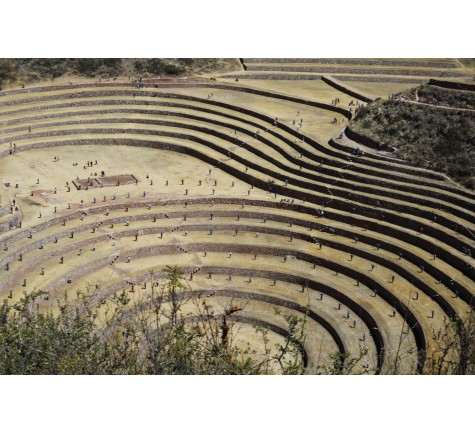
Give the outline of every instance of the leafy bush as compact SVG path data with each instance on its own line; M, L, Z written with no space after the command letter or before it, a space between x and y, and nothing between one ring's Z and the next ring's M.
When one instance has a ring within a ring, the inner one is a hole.
M171 59L148 58L138 59L96 58L56 59L52 58L46 59L39 59L0 59L0 82L21 82L25 83L55 78L68 74L91 77L102 77L106 78L137 74L141 76L160 75L178 76L187 73L209 73L216 70L225 71L239 70L239 62L235 59L193 59L189 58Z
M185 71L185 69L179 67L172 64L167 64L166 66L165 64L163 71L168 75L179 75L184 73Z
M84 59L78 58L74 61L76 69L80 74L89 75L91 75L96 72L100 65L99 59L94 59L86 58Z
M142 71L144 72L148 72L157 75L162 74L163 72L164 65L162 59L154 58L152 59L144 59L142 62Z
M166 277L161 285L151 285L153 289L134 304L125 290L104 300L99 299L96 294L97 286L86 292L77 292L76 299L59 301L57 314L50 310L41 312L37 303L46 293L38 290L24 296L11 306L6 299L0 307L0 375L11 374L235 374L275 374L274 366L280 366L281 373L300 374L304 372L301 354L306 316L282 315L288 324L288 335L284 343L276 347L276 351L266 351L263 359L251 358L252 351L233 346L227 321L234 312L232 308L216 316L204 299L193 298L185 291L189 289L179 267L166 267ZM188 315L181 310L184 303L193 303L198 322L188 322ZM256 326L256 332L262 335L265 346L267 341L267 331Z
M415 101L416 99L420 102L433 105L444 106L467 109L475 109L475 92L455 90L453 89L447 89L435 86L427 85L422 85L422 86L408 90L397 95L402 98Z
M106 58L95 58L83 59L77 58L79 59L74 59L74 66L75 71L81 75L94 76L98 74L103 74L109 76L116 76L123 72L122 63L122 59Z
M4 82L12 81L16 79L17 78L18 70L18 65L11 59L0 59L0 84Z
M186 66L192 66L194 62L194 59L190 58L179 58L178 61Z
M395 148L398 156L426 167L432 167L444 172L468 188L473 188L473 173L475 173L475 113L467 111L452 110L409 103L397 100L382 100L369 104L359 111L357 116L351 121L350 126L354 131L379 142L383 142Z

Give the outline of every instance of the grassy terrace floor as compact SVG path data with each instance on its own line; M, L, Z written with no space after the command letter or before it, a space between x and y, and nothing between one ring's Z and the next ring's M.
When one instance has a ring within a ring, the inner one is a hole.
M387 158L376 151L358 157L329 143L348 123L356 98L319 80L266 81L218 78L214 80L151 82L140 89L120 80L108 85L88 81L79 89L65 83L61 89L31 88L21 92L0 93L0 205L9 207L0 218L0 299L18 301L23 292L41 288L49 293L40 302L41 309L55 305L55 300L79 288L91 287L108 304L112 296L125 290L136 301L150 291L150 278L161 281L164 266L177 264L184 268L190 291L196 294L217 291L208 304L221 313L230 302L246 306L239 314L250 322L233 325L234 339L242 346L249 344L262 353L262 343L249 323L260 321L280 327L286 326L273 310L280 302L285 312L299 315L306 304L312 313L305 345L309 372L342 348L354 355L365 346L369 353L359 362L356 371L391 372L396 357L403 355L399 373L423 372L425 359L431 356L447 318L468 316L474 293L475 195L432 171ZM138 183L77 190L72 181L101 175L134 174ZM408 88L408 84L351 82L352 87L376 96ZM282 336L272 331L271 343L282 342ZM186 304L186 313L192 313L193 305ZM336 107L331 104L336 97L341 101ZM333 118L345 121L332 125Z

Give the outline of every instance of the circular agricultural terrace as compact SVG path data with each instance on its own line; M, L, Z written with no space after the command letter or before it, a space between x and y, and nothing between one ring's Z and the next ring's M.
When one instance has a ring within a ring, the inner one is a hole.
M262 59L253 59L257 66L236 76L212 80L154 80L137 85L126 81L39 85L0 92L0 298L17 300L25 293L39 288L49 293L39 303L46 308L66 292L97 285L99 302L125 289L137 301L151 289L151 279L160 282L166 265L180 265L188 279L188 297L202 297L218 315L231 303L244 308L233 318L236 343L260 347L252 323L268 328L272 344L284 338L286 325L273 309L301 316L308 305L309 313L303 354L309 372L331 361L330 355L338 352L356 355L364 348L367 352L354 370L386 373L397 363L399 373L423 372L446 320L456 317L466 318L470 312L474 290L473 258L475 222L475 194L458 186L442 175L395 159L387 149L379 152L341 132L352 115L349 102L361 103L358 94L312 78L314 92L308 92L308 81L292 78L287 91L273 89L271 81L251 83L242 79L263 70ZM319 72L318 65L309 63L305 68L271 66L268 71ZM393 76L397 66L384 64L388 76ZM354 155L355 146L367 152Z

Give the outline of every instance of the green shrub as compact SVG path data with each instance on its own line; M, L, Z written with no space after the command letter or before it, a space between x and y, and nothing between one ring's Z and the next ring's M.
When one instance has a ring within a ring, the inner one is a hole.
M215 316L214 309L199 298L192 298L181 269L167 266L165 270L166 276L161 285L152 285L152 290L136 302L132 302L125 290L109 297L104 304L96 296L97 286L85 292L78 291L74 300L58 300L58 312L40 310L37 303L46 293L37 290L25 295L19 301L10 305L7 299L0 307L0 375L41 374L183 374L269 374L276 373L272 367L279 366L283 374L303 374L304 370L301 355L307 316L280 315L287 322L288 334L284 343L274 351L267 352L263 360L252 359L250 349L238 349L229 338L230 330L227 318L235 312L227 309ZM188 322L182 308L183 303L193 304L198 322ZM267 341L266 330L256 326L256 332L263 337L263 346Z
M194 63L194 59L190 58L181 58L177 61L187 66L192 66Z
M444 172L463 185L469 188L473 188L472 175L475 171L475 113L414 104L392 99L373 102L359 111L357 116L351 121L350 125L353 130L376 141L385 143L395 148L398 156L427 167L433 167ZM455 104L455 98L459 92L451 96L451 101Z
M75 66L77 71L81 74L88 75L92 75L96 72L100 65L100 63L99 59L82 58L79 58L75 59Z
M152 59L147 59L143 61L143 65L144 67L143 72L148 72L157 75L162 74L163 72L164 65L162 59L154 58Z
M184 69L171 64L165 65L164 72L168 75L179 75L185 72L185 70Z

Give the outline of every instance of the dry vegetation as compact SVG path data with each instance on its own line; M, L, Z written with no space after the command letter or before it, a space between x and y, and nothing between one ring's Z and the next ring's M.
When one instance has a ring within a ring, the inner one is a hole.
M417 101L423 103L437 106L441 106L471 110L475 110L475 92L467 91L461 91L441 88L441 87L427 85L423 85L398 94L398 98L408 100Z
M475 189L475 112L452 110L436 107L408 103L398 100L376 101L360 111L350 125L355 131L379 142L396 148L396 154L402 158L420 165L433 168L437 171L445 173L453 179L468 188ZM425 101L429 102L436 98L440 105L468 106L473 103L473 95L469 95L459 100L458 97L461 92L425 90L421 88L420 97Z
M186 75L222 73L240 69L237 59L196 58L160 59L156 58L150 59L145 58L135 59L92 58L58 59L51 58L49 59L0 59L0 84L25 83L54 79L62 76L81 77L92 77L107 79L122 76L144 77L145 78L160 75L164 77L177 77Z
M474 374L474 308L475 194L448 179L444 173L473 188L473 111L460 109L474 105L470 94L421 88L392 99L362 104L346 85L295 75L288 81L284 67L272 82L240 68L236 59L8 59L0 62L0 73L5 85L0 98L0 374ZM367 70L391 69L395 81L416 67L431 71L449 69L461 72L454 59L334 60L336 65L357 70L359 79L375 78ZM356 131L397 148L397 156L353 141L343 131L351 117ZM387 76L377 75L379 93L386 92ZM239 69L239 77L226 74ZM41 82L23 86L29 80Z

